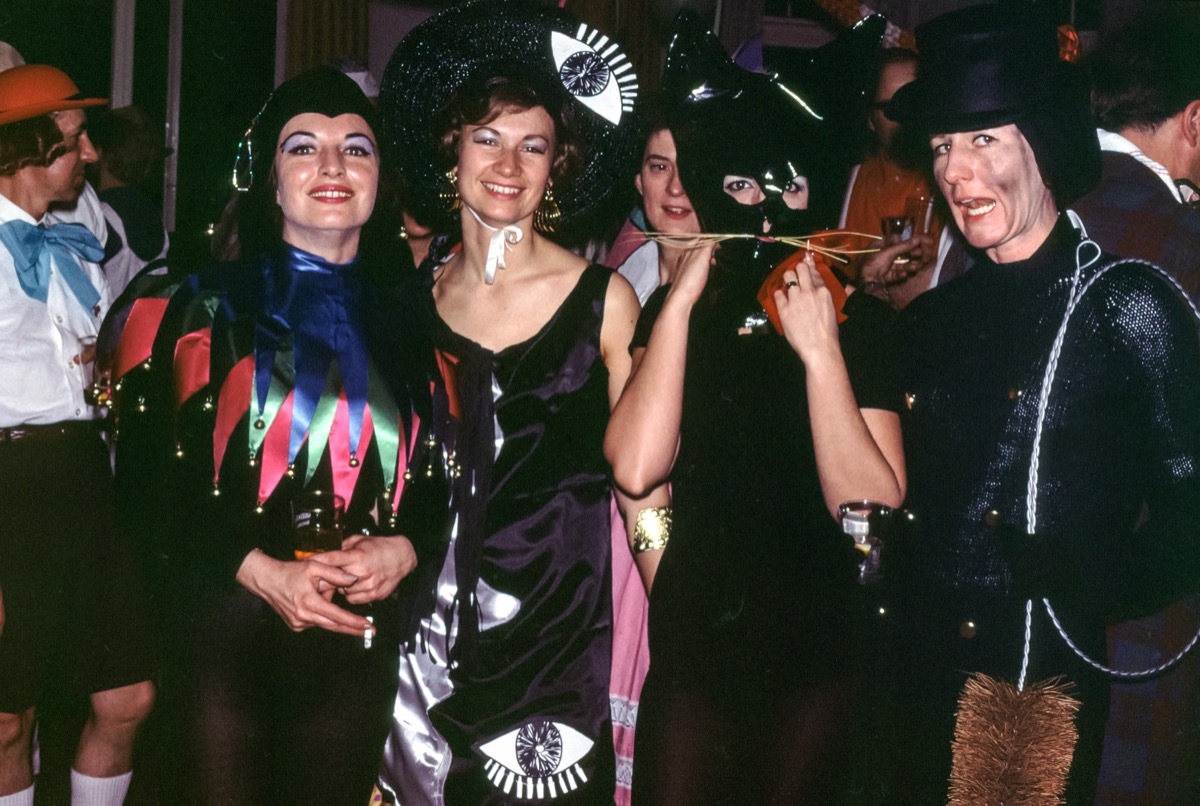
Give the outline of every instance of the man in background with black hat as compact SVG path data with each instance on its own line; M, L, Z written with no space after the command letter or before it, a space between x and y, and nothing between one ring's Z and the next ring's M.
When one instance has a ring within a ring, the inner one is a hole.
M145 607L131 557L118 544L113 516L111 467L98 425L100 411L87 403L96 337L112 299L98 264L104 252L96 237L80 224L53 224L45 218L51 204L75 202L84 187L84 165L97 159L86 130L86 108L107 103L102 99L81 98L69 76L47 65L24 65L0 73L0 479L0 581L5 619L0 639L0 806L32 806L34 798L31 746L36 704L72 688L90 695L92 710L79 742L71 773L73 804L121 804L128 789L134 736L154 701Z

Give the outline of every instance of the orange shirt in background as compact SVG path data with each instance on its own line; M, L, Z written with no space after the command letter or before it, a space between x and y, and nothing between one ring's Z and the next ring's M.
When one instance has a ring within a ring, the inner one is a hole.
M921 173L900 168L881 156L877 156L861 164L850 190L845 211L845 219L842 229L873 235L882 235L881 218L906 215L906 200L911 197L933 200L937 191ZM938 216L934 207L931 211L927 230L937 244L944 224Z

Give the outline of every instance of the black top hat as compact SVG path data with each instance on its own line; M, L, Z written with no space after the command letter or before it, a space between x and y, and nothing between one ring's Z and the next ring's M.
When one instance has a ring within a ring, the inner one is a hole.
M1028 9L1024 15L1009 7L981 5L950 12L918 27L916 35L920 57L917 79L897 91L884 110L890 118L919 127L929 134L950 134L1015 124L1029 143L1043 179L1050 188L1061 210L1093 186L1100 176L1100 150L1089 107L1087 80L1079 68L1060 59L1056 26L1039 12Z
M1014 123L1026 115L1067 103L1086 103L1086 83L1081 70L1059 59L1056 27L1039 13L992 5L979 5L942 15L916 28L916 39L920 61L917 79L897 91L884 112L898 122L915 124L932 134L960 132Z
M437 202L446 169L438 124L442 111L463 86L495 75L535 82L538 93L552 92L556 102L575 106L573 134L581 146L581 168L554 183L554 194L561 211L561 224L568 227L602 202L615 189L625 187L641 153L642 141L632 114L639 87L632 65L615 41L578 22L561 9L540 0L474 0L448 8L414 29L398 44L385 71L378 101L386 138L410 195L427 216L445 218Z

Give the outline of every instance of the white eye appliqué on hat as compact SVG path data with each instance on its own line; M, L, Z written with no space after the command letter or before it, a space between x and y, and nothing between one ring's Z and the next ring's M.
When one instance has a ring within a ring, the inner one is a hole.
M588 108L615 125L619 123L623 112L631 112L638 93L638 82L631 63L618 45L596 30L581 23L574 38L556 31L551 32L551 46L555 65L559 72L559 77L566 90Z

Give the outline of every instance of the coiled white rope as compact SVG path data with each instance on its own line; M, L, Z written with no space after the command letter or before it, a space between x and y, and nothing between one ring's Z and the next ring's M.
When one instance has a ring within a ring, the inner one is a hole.
M1027 493L1027 533L1035 533L1037 522L1037 495L1040 443L1051 390L1070 318L1086 292L1107 272L1121 265L1132 263L1151 268L1170 282L1187 302L1195 317L1200 320L1200 312L1176 280L1159 267L1146 262L1128 259L1117 260L1102 266L1083 283L1082 272L1096 263L1101 253L1099 246L1089 239L1081 222L1073 211L1067 211L1072 223L1081 231L1083 239L1076 250L1076 267L1065 313L1052 346L1044 375L1038 406ZM1097 670L1117 679L1136 680L1150 678L1169 669L1181 661L1200 641L1200 629L1178 653L1163 663L1153 667L1136 671L1124 671L1111 668L1094 660L1071 639L1061 624L1048 599L1043 598L1042 602L1054 626L1069 648L1082 660ZM1031 652L1032 620L1033 601L1026 601L1026 622L1024 640L1024 652L1017 690L1023 690ZM1093 249L1095 254L1085 260L1084 252Z

